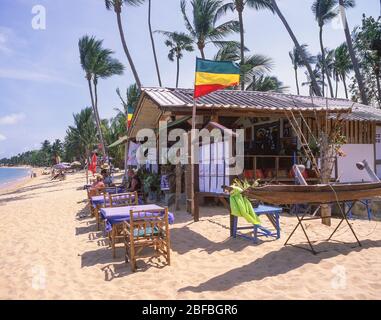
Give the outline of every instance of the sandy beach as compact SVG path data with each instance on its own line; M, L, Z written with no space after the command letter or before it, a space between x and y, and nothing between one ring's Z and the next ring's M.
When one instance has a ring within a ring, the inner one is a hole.
M175 224L171 226L172 265L163 267L158 260L138 261L139 272L132 273L124 261L124 248L117 249L117 259L112 259L112 252L102 231L96 231L95 219L81 216L89 211L85 201L86 193L80 188L84 183L84 174L78 173L67 176L65 181L50 181L48 176L39 176L25 183L17 189L0 191L0 216L2 221L0 236L0 299L7 299L379 299L381 294L381 225L378 221L350 220L364 246L358 248L347 226L340 230L335 238L349 243L321 243L317 245L318 251L324 251L316 255L301 249L283 246L285 239L297 222L295 218L283 215L281 219L281 240L264 240L255 245L245 239L233 239L229 237L229 218L225 209L218 207L203 207L201 213L201 222L194 223L186 212L175 212ZM316 222L307 224L313 237L323 239L333 230ZM303 241L302 233L298 233L294 241Z

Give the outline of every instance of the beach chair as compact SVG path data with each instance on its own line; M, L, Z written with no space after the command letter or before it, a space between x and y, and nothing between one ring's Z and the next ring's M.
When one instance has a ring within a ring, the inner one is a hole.
M109 206L112 207L128 206L133 205L138 205L138 193L136 192L126 192L128 193L110 194L108 195L109 201ZM105 199L105 204L107 204L106 197Z
M101 189L92 189L88 188L87 190L88 202L89 202L91 215L96 217L97 215L97 208L93 207L92 202L91 204L91 199L94 195L95 196L101 195L105 193L105 191Z
M138 196L137 192L127 192L129 193L114 194L110 194L104 195L105 199L104 204L105 207L122 207L127 206L138 205ZM113 258L117 257L116 256L116 243L123 243L124 238L123 229L123 225L124 224L120 223L113 226L112 231L108 235L109 239L113 252ZM97 223L100 224L100 220L101 218L99 213Z
M166 261L167 265L170 265L170 238L168 216L168 208L157 210L154 213L143 210L130 210L130 217L129 221L125 221L123 230L125 237L125 255L126 263L130 263L132 272L135 272L137 267L136 264L137 259L151 257L158 257L163 256ZM145 253L145 250L150 252Z

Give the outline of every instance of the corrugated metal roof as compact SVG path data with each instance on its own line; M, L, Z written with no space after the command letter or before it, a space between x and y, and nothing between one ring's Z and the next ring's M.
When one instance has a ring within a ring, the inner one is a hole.
M374 107L361 105L358 105L352 108L352 112L347 114L343 116L344 119L352 121L370 121L381 122L381 110Z
M310 96L298 96L294 95L269 92L244 91L230 90L219 90L203 97L197 99L197 109L227 109L236 110L249 109L255 111L298 111L311 111L309 110L323 111L327 110L339 112L357 108L361 109L369 107L343 99L333 99L317 97L313 97L313 101ZM169 109L193 107L193 89L152 88L143 88L142 91L146 94L163 109Z

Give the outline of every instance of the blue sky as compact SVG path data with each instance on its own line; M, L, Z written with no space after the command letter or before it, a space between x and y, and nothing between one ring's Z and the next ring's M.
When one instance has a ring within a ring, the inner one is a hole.
M115 51L115 56L126 65L126 74L99 82L99 106L101 117L109 118L115 115L114 108L119 106L119 100L115 93L117 86L123 91L133 80L120 41L114 13L106 11L103 0L0 0L0 158L28 150L38 148L44 139L64 138L67 126L72 123L72 114L89 105L90 101L85 79L79 63L77 42L81 36L88 34L104 40L104 46ZM295 93L294 77L288 53L294 45L277 17L266 11L255 11L247 9L245 15L246 45L253 52L268 55L275 61L272 73L287 85L290 93ZM123 19L127 42L144 86L157 86L157 82L150 45L147 23L147 4L140 7L128 7L123 14ZM312 53L319 52L318 29L311 12L312 0L278 0L279 5L301 43L308 43ZM153 0L153 13L152 22L154 30L185 31L183 20L180 10L180 0ZM160 34L155 36L163 82L165 86L173 87L175 82L175 64L166 59L168 51ZM351 27L360 24L362 14L378 16L380 9L380 0L357 0L357 7L348 11L348 17ZM180 87L189 87L193 86L195 53L185 55L181 63ZM343 31L337 21L326 26L324 35L326 47L333 48L345 41ZM46 30L36 30L32 28L32 9L36 4L46 7ZM210 44L206 51L207 57L212 58L217 50ZM304 71L300 71L300 78L304 82ZM302 93L307 95L307 88L303 88ZM238 35L230 38L238 40Z

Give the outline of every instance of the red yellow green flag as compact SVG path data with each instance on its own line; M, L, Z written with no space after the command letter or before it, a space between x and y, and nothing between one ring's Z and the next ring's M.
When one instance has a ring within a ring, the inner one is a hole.
M127 122L128 129L130 126L134 110L131 106L128 106Z
M240 80L240 70L239 66L235 63L230 61L215 61L196 58L196 73L195 78L194 99L210 93L217 90L238 85Z

